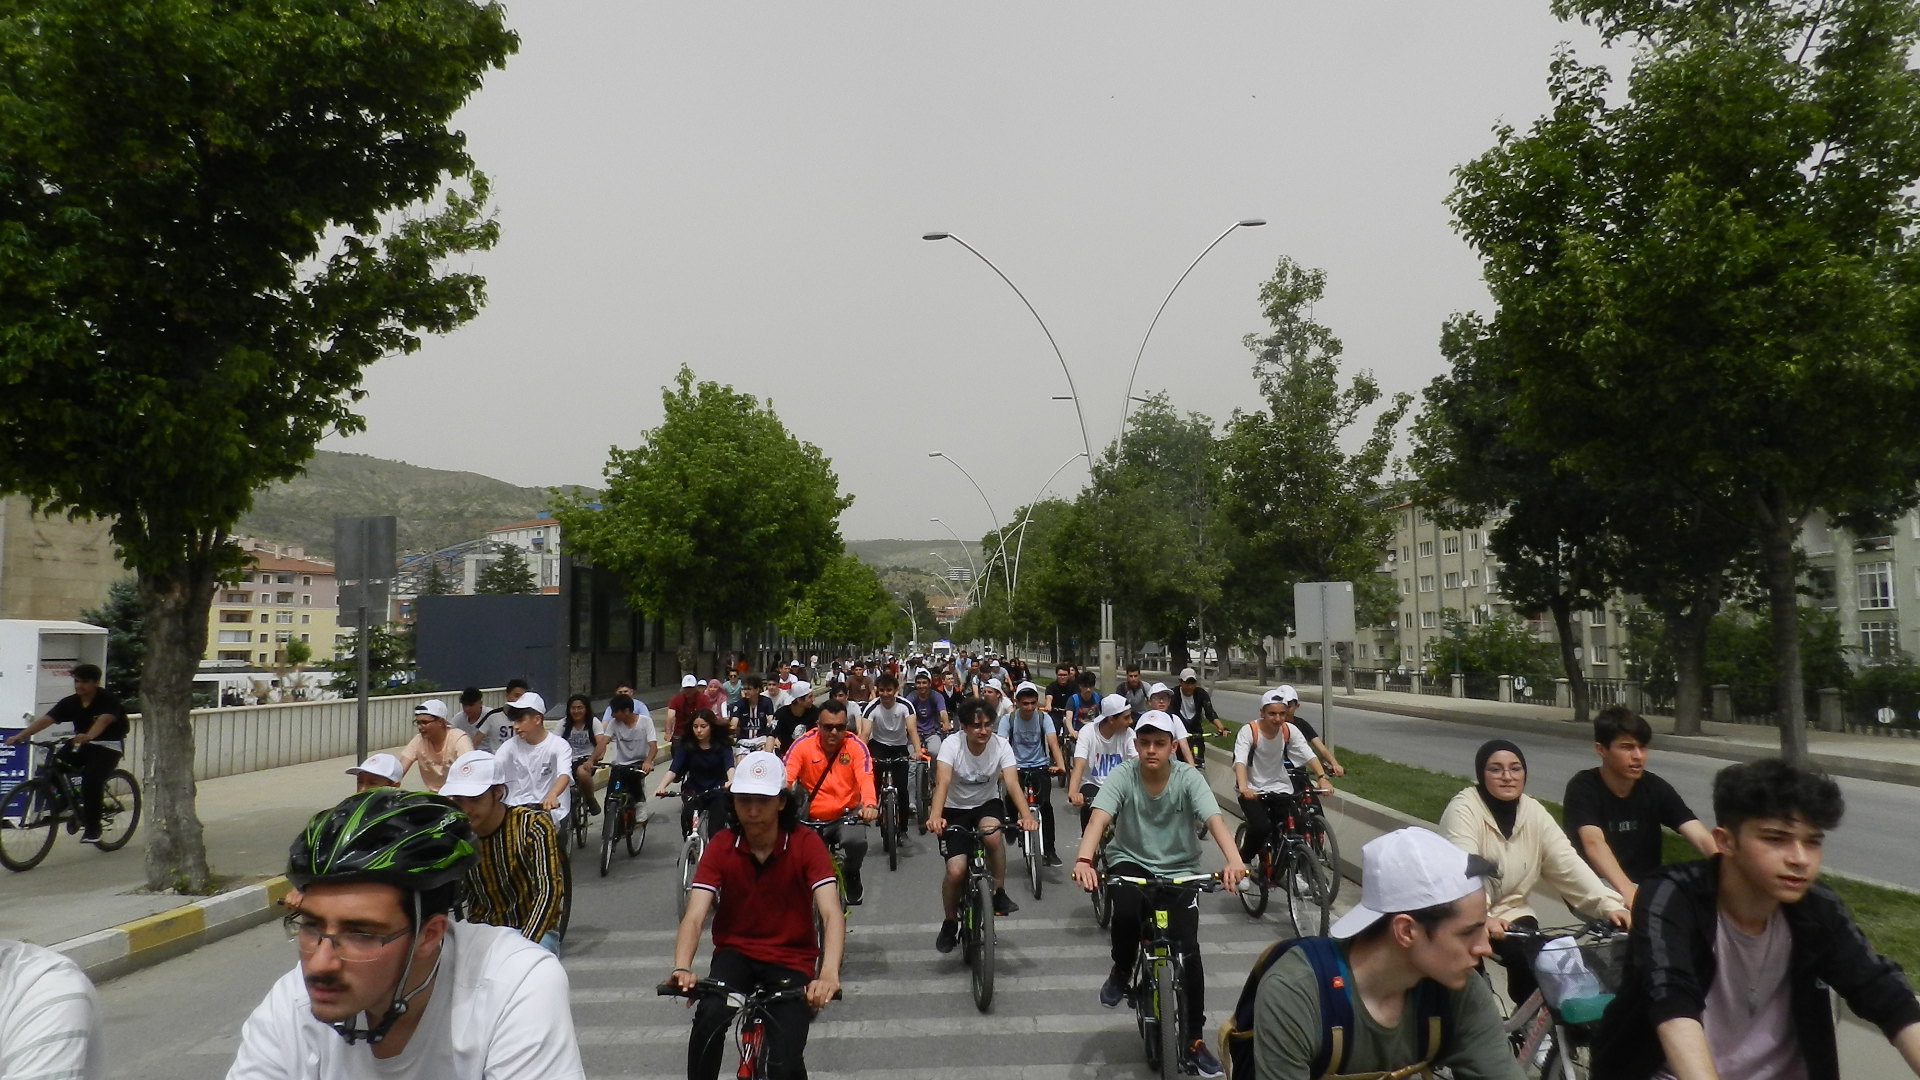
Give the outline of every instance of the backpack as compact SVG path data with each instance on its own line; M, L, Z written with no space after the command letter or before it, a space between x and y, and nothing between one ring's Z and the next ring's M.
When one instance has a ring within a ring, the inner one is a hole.
M1309 1075L1316 1079L1343 1074L1352 1045L1354 1011L1348 984L1351 976L1334 940L1323 937L1305 937L1276 942L1261 953L1252 967L1235 1008L1219 1029L1220 1055L1228 1080L1251 1080L1255 1077L1253 1040L1254 1011L1258 988L1271 967L1288 951L1298 947L1308 959L1319 987L1320 1010L1326 1033L1314 1057ZM1421 1035L1421 1061L1389 1073L1372 1074L1383 1077L1404 1077L1426 1072L1452 1038L1452 1018L1448 991L1432 979L1422 979L1412 992Z

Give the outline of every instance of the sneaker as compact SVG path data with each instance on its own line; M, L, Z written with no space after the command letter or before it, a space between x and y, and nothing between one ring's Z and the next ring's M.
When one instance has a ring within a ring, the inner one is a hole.
M847 900L849 906L861 906L864 898L864 891L862 887L850 885L848 889Z
M1044 864L1050 867L1059 867L1063 865L1063 861L1057 854L1051 853L1044 854Z
M79 838L79 842L89 844L100 844L103 838L97 834L92 835L83 835Z
M1207 1047L1204 1039L1195 1039L1181 1059L1180 1072L1197 1077L1219 1077L1224 1075L1224 1071L1219 1061Z
M936 938L935 946L937 951L943 954L951 953L958 944L959 936L958 921L953 919L943 920Z
M1100 1004L1107 1008L1116 1008L1126 996L1126 990L1122 978L1117 972L1110 972L1099 990Z
M1004 889L995 892L993 903L995 914L999 916L1009 916L1020 908L1007 894Z

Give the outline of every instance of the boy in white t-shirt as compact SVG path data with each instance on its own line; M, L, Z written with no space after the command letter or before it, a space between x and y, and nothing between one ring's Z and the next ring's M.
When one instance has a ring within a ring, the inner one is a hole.
M962 738L945 739L938 753L931 813L926 828L940 838L940 849L946 865L942 885L943 921L936 940L936 950L949 953L958 942L958 901L973 843L963 833L948 834L949 827L982 830L995 829L1007 818L1001 788L1017 812L1020 828L1029 831L1039 828L1018 779L1015 755L1009 742L994 732L998 721L987 703L975 699L962 707ZM1005 849L1001 835L996 831L984 840L994 888L995 915L1009 915L1019 908L1004 891Z
M1322 795L1332 793L1329 779L1300 729L1285 721L1287 701L1279 688L1262 694L1260 719L1241 728L1236 738L1234 753L1235 785L1246 828L1239 854L1248 861L1266 844L1277 820L1283 820L1290 809L1294 786L1287 766L1307 766L1318 782L1315 787Z
M1080 809L1081 824L1084 831L1091 812L1093 798L1111 771L1124 761L1139 757L1131 727L1133 719L1131 706L1123 695L1113 694L1100 699L1098 722L1082 725L1075 743L1073 764L1068 784L1069 802Z
M570 809L570 793L572 750L568 741L547 731L545 724L545 703L539 694L528 692L505 708L513 724L516 737L503 743L496 754L507 788L506 802L508 806L533 805L547 811L557 828L563 825Z

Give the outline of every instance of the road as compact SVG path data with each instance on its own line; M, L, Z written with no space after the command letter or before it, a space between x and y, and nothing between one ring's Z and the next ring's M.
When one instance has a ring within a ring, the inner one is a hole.
M1597 764L1591 742L1546 735L1536 736L1469 724L1341 707L1335 695L1335 748L1354 748L1386 759L1466 776L1471 773L1475 752L1487 739L1507 738L1524 748L1529 768L1528 793L1558 802L1572 774ZM1912 819L1920 804L1920 790L1912 786L1852 778L1839 779L1848 806L1842 825L1827 836L1824 865L1833 870L1920 889L1920 848L1912 843ZM1733 760L1680 752L1662 752L1656 739L1648 767L1671 783L1706 824L1712 823L1711 786L1713 775ZM1220 690L1215 696L1223 716L1246 721L1257 715L1259 699L1254 694ZM1301 716L1319 727L1319 705L1303 702Z
M1108 965L1105 933L1095 926L1087 897L1068 884L1064 868L1048 870L1044 897L1036 901L1020 881L1009 890L1022 909L997 921L997 989L991 1015L976 1011L959 953L942 956L932 949L939 914L936 886L940 863L930 837L910 839L898 871L888 872L876 837L868 864L868 903L854 910L842 976L847 998L824 1011L814 1025L807 1058L814 1076L892 1078L910 1061L912 1075L947 1080L1147 1076L1130 1010L1103 1010L1095 995ZM574 1017L589 1077L682 1077L690 1015L679 1001L655 997L653 987L670 969L678 885L671 843L677 804L656 802L649 843L637 859L619 854L611 877L599 879L592 852L575 853L576 904L566 947ZM235 1051L239 1026L273 980L292 966L294 953L275 923L110 983L101 988L111 1074L154 1080L199 1080L223 1074ZM1203 896L1202 942L1208 977L1209 1031L1230 1008L1254 955L1287 927L1285 914L1250 921L1233 896ZM1079 834L1062 800L1063 841ZM1337 909L1344 910L1356 889L1347 888Z

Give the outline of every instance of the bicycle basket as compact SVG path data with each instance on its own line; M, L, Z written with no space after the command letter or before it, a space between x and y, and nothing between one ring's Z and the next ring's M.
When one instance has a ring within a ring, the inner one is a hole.
M1570 1024L1582 1024L1597 1021L1619 989L1626 956L1627 939L1624 935L1584 941L1574 938L1560 938L1545 943L1534 959L1533 967L1543 998L1563 1021Z

